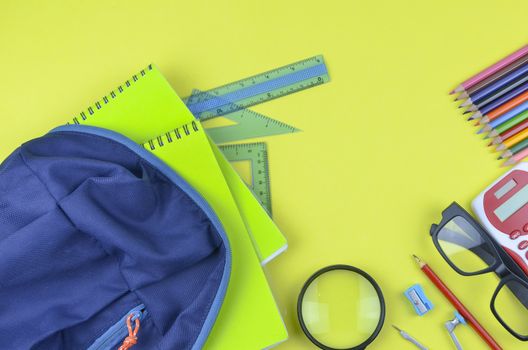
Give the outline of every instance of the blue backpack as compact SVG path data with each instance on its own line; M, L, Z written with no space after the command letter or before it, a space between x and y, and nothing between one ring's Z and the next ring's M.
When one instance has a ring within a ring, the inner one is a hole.
M44 349L95 350L120 349L201 349L206 341L222 304L229 280L231 258L228 240L218 218L201 196L171 169L143 148L121 135L102 129L85 126L64 126L23 145L7 158L0 167L0 348L9 350Z

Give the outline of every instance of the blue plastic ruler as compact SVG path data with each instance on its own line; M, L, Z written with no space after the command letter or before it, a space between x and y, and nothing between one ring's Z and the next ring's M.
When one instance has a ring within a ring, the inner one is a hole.
M198 119L203 120L226 114L261 103L328 82L329 78L328 72L322 54L256 75L251 77L198 93L193 94L184 100L190 110Z
M323 56L319 55L218 87L204 91L194 90L190 96L183 100L196 118L204 122L204 128L215 143L220 144L254 138L297 132L297 128L248 109L248 107L326 83L330 80ZM221 145L220 149L229 161L233 162L242 161L251 161L251 181L248 185L264 208L271 214L271 198L267 148L264 142L231 145ZM221 116L236 123L234 125L207 127L207 121Z
M297 132L301 130L282 122L268 117L264 115L246 108L233 108L235 111L221 117L226 118L235 123L234 125L211 125L211 120L216 120L219 118L210 118L204 121L203 126L208 134L216 144L220 144L247 139ZM201 93L199 90L194 90L193 95ZM228 105L234 105L232 102Z

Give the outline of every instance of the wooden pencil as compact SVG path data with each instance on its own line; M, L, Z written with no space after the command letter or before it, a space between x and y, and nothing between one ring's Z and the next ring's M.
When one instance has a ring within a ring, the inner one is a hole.
M498 107L517 96L527 91L528 91L528 83L525 83L511 91L505 95L493 101L486 105L473 105L468 108L469 109L463 113L469 113L479 111L483 114L487 114L492 110Z
M510 72L506 75L500 79L493 83L477 91L472 94L469 94L467 98L473 101L478 101L483 99L487 96L495 92L500 90L518 80L521 79L528 74L528 64L525 64Z
M501 115L490 121L488 120L480 120L477 124L477 125L481 125L488 124L493 128L497 127L497 126L502 124L511 119L516 117L518 115L523 113L528 110L528 102L524 102L524 103L516 107Z
M528 148L528 139L525 139L504 152L499 158L500 159L505 159L510 158L514 155L522 151L527 148Z
M510 72L514 70L528 62L528 55L525 55L516 61L495 73L489 77L476 84L465 91L469 96L478 90L483 88L493 83L501 78Z
M495 133L500 131L498 128L493 130L490 134L490 137L493 137L493 141L489 145L496 145L500 144L505 140L510 137L528 128L528 110L523 116L524 119L520 122L508 128L507 125L505 130L499 133Z
M525 75L510 84L503 87L485 96L478 100L474 100L470 97L465 101L458 107L467 107L471 105L476 105L477 109L481 106L483 106L490 103L527 82L528 82L528 75Z
M500 346L486 330L463 304L432 269L431 267L420 258L413 254L413 256L420 268L429 279L436 287L448 300L452 305L464 318L467 322L488 345L492 350L502 350L501 346Z
M466 80L451 92L451 94L461 92L466 90L502 69L508 66L528 53L528 44L508 56L502 59L493 65L487 68Z
M480 111L475 112L472 119L486 119L487 117L487 122L494 119L516 107L521 104L528 101L528 91L527 91L506 102L498 107L483 115Z
M528 148L525 149L514 155L501 165L502 166L508 166L513 165L518 163L527 157L528 157Z
M496 149L498 151L511 148L511 147L527 138L528 136L528 129L524 129L524 130L504 140L500 143Z

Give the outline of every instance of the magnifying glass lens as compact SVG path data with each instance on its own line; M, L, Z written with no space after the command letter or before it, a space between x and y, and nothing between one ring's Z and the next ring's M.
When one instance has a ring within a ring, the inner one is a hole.
M359 273L345 269L333 269L318 275L308 283L301 300L300 311L306 332L318 342L326 347L334 349L351 349L363 343L376 332L382 318L382 303L379 295L372 282Z

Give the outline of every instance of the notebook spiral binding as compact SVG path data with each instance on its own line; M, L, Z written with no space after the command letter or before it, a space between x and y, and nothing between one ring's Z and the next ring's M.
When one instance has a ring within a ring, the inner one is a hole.
M133 83L137 82L140 78L144 76L154 68L151 63L148 67L140 71L139 73L132 76L131 79L125 81L125 83L117 87L117 89L112 91L107 95L102 98L102 100L95 102L95 104L89 107L84 111L83 111L77 116L72 119L72 122L68 122L67 124L81 124L81 122L86 120L88 117L93 115L98 110L102 108L112 100L116 98L122 93L124 92L126 88L131 87Z
M200 130L196 121L191 121L193 122L188 123L162 135L148 141L142 144L141 146L146 149L153 151L157 148L162 147L175 141L179 140L196 132Z

